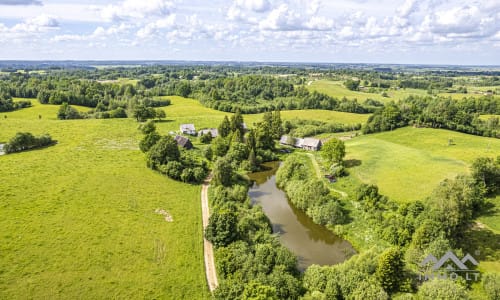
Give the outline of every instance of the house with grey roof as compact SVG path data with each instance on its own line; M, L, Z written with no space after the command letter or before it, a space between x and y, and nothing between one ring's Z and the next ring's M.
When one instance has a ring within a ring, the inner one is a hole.
M322 145L322 144L321 140L313 138L304 138L302 144L301 148L305 150L318 151L319 151Z
M283 145L292 146L296 148L300 148L306 150L319 151L322 145L322 144L321 140L313 138L295 138L291 136L289 136L283 135L280 139L280 144Z
M196 133L196 132L194 124L181 124L180 127L180 132L183 134L194 135L195 137Z
M210 133L213 138L217 137L218 135L218 129L216 128L210 128L208 129L203 129L198 132L198 136L206 135Z
M193 146L191 142L188 138L184 137L185 136L176 135L175 138L174 138L178 145L179 146L184 148L188 150L193 148Z

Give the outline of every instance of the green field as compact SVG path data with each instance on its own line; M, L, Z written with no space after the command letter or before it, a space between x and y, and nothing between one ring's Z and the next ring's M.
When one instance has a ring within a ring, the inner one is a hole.
M344 86L342 81L318 80L313 82L307 87L311 90L320 92L324 93L332 97L339 98L345 97L349 99L356 99L360 102L370 99L377 100L382 102L397 101L410 95L427 95L427 92L425 90L415 89L402 89L398 90L390 89L387 91L388 97L384 97L379 93L370 93L358 91L352 91L348 89Z
M193 299L208 298L209 294L204 276L200 200L200 187L176 182L146 168L144 155L138 149L137 145L140 135L137 129L138 124L133 119L56 121L57 106L41 105L33 100L34 107L0 115L0 141L8 141L17 131L27 131L37 135L47 133L58 141L57 145L43 149L0 156L0 170L2 177L0 186L0 299L34 298L39 299L71 299L150 298ZM153 211L158 208L165 209L172 215L174 221L170 223Z
M306 86L312 91L317 91L339 99L343 97L350 99L356 99L360 102L370 99L381 101L381 102L398 101L411 95L415 95L424 96L428 95L426 90L418 89L388 89L386 92L389 97L384 97L379 93L369 93L361 91L351 91L344 86L342 81L322 80L311 81L311 84ZM480 97L484 95L483 93L488 90L494 90L499 87L467 87L469 92L468 94L458 93L439 93L438 96L451 97L452 99L459 100L465 97ZM496 98L500 98L500 96L495 96Z
M357 182L372 183L379 185L381 193L397 201L404 202L416 200L424 200L440 182L446 178L452 178L458 174L468 172L468 166L476 157L485 156L493 157L500 153L500 140L475 136L444 130L408 127L389 132L362 136L346 141L346 159L352 167L348 169L352 175L338 182L339 190L343 187L347 188ZM454 140L454 145L448 146L448 139Z
M163 108L167 115L167 122L162 123L158 126L162 131L167 130L178 130L180 124L187 123L194 123L197 129L212 127L217 127L226 115L231 117L232 113L223 112L204 107L197 100L176 96L161 97L171 99L171 105ZM368 118L369 114L357 114L323 110L293 110L291 111L282 111L281 116L283 120L289 120L297 118L302 119L309 119L336 123L351 124L364 123ZM250 114L244 115L244 120L250 128L253 124L262 120L263 114Z

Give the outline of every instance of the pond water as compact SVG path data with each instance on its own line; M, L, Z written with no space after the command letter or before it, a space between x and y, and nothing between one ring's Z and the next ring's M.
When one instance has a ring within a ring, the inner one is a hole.
M356 253L349 242L345 241L323 226L314 223L306 214L295 207L287 198L285 193L276 186L275 174L279 166L279 162L274 162L263 164L270 170L249 174L250 179L254 182L253 186L249 189L249 195L252 200L252 204L258 204L262 206L265 213L272 223L273 232L278 234L282 244L298 256L299 261L298 265L299 269L303 270L312 264L325 265L331 265L342 262L351 256Z

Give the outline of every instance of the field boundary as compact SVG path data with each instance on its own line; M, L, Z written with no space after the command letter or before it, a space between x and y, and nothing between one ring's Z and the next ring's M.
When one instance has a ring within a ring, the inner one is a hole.
M202 186L201 193L202 215L203 233L203 242L205 269L206 276L207 282L210 292L212 292L217 288L218 284L217 276L214 257L213 247L212 243L207 240L204 236L204 231L208 224L210 215L208 201L208 191L209 183L211 178L210 177L205 180Z

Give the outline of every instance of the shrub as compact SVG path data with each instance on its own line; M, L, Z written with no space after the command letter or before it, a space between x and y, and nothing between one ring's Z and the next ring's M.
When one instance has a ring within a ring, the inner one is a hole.
M4 147L5 153L11 153L24 151L28 150L47 146L51 145L55 143L52 139L50 135L46 134L36 138L33 134L25 132L26 133L18 132Z

